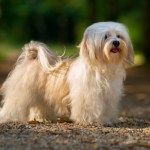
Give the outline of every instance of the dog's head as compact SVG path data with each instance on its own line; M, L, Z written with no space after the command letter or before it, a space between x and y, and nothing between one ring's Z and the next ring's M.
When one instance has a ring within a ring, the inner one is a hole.
M134 63L134 53L132 44L126 27L123 25L119 23L113 22L103 22L99 23L96 23L90 26L86 29L82 40L79 46L80 48L80 55L86 58L92 63L116 63L123 62L123 64L127 64L130 65Z

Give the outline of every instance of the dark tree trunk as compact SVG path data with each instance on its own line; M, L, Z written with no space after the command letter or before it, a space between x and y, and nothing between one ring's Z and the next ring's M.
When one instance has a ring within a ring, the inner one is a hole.
M150 0L145 0L145 7L144 12L145 10L144 17L144 32L143 39L144 49L145 57L147 62L150 62L150 36L149 38L150 34Z
M101 17L100 20L97 20L99 15L105 13L103 12L102 12L98 9L101 7L106 7L107 14L105 14L106 16L104 18L105 20L110 21L116 21L118 17L118 9L116 0L106 0L105 4L106 2L107 4L107 8L106 5L103 6L102 2L97 1L99 0L88 0L87 3L88 1L87 5L88 3L89 21L91 23L93 23L97 21L101 21ZM99 5L101 4L101 6L97 6ZM104 21L103 19L102 21Z
M116 0L108 0L108 10L106 10L110 13L108 13L108 17L109 21L116 21L118 17L117 12L117 4Z
M89 15L88 13L89 17L89 20L90 24L91 24L97 21L97 16L98 12L97 11L97 0L88 0L88 9Z

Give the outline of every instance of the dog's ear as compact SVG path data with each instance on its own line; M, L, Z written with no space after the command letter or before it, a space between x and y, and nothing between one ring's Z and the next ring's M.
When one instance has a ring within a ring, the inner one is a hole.
M98 49L100 49L97 44L96 40L94 38L93 39L91 35L84 35L84 37L78 47L80 48L80 55L84 57L89 61L91 62L89 63L96 63L100 58L99 59L100 55L101 54L98 54L100 50Z
M128 43L128 47L126 48L128 48L128 52L126 58L125 57L124 62L125 66L128 66L126 67L134 65L134 51L133 46L131 41L129 39Z
M94 45L92 39L89 37L91 36L85 35L81 43L80 44L80 55L84 55L82 56L92 59L96 58L95 57L94 48L95 50Z
M87 44L88 40L87 41L87 36L85 36L82 40L80 44L79 43L78 48L80 48L80 55L84 56L85 57L89 57L89 52Z

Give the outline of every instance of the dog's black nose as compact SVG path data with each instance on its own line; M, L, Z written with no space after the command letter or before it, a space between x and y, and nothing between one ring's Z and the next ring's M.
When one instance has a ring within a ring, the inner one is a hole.
M118 47L120 44L120 42L116 40L112 42L115 47Z

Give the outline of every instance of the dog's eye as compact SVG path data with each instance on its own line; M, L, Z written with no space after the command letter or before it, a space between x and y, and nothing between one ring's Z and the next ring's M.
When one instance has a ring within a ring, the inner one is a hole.
M119 35L117 35L117 38L121 38L121 36Z
M108 35L105 35L104 39L106 40L108 37Z

